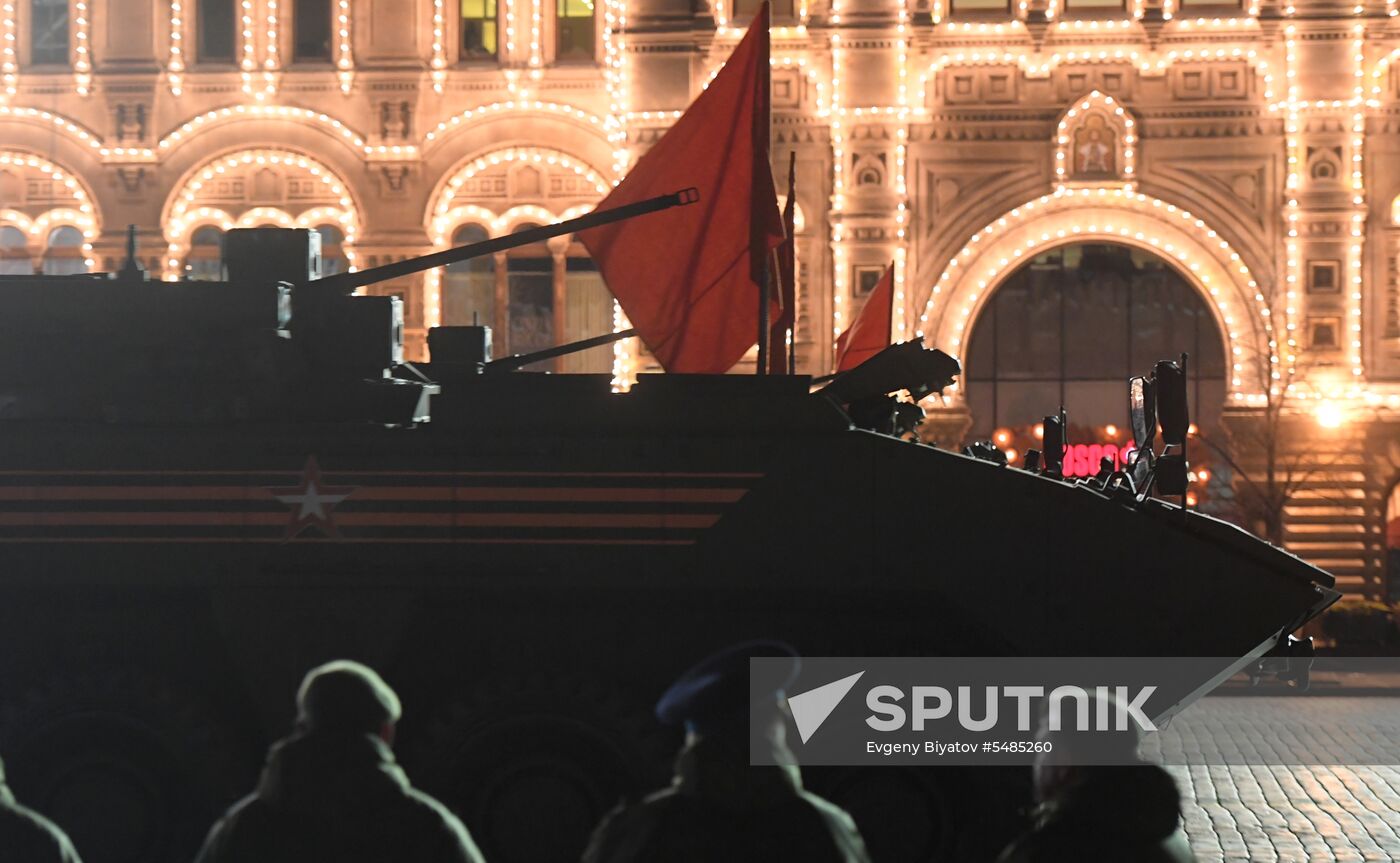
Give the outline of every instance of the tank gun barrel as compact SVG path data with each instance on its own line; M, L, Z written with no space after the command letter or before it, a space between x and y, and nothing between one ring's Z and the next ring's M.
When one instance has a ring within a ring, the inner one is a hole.
M579 217L490 239L482 242L460 246L359 271L342 273L308 282L319 290L348 294L364 286L554 238L560 236L695 202L699 199L699 192L694 187L606 210L597 210Z
M554 358L613 343L637 335L634 327L611 333L608 333L526 354L518 354L483 363L483 371L492 373L512 371L533 363Z

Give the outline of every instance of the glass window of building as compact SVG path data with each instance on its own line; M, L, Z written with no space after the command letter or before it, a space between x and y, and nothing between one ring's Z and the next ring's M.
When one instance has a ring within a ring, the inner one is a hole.
M498 51L498 0L460 0L460 25L459 54L463 60L478 60L494 58Z
M323 277L348 271L349 262L343 247L345 239L344 233L339 226L331 224L317 225L316 230L320 237L322 263L321 272Z
M566 61L591 61L595 59L595 19L594 0L556 0L556 59Z
M83 248L84 238L77 228L70 226L55 227L50 233L43 261L43 274L48 275L69 275L87 272Z
M593 261L581 244L576 241L571 244L565 264L565 285L564 342L572 342L611 332L613 328L613 301ZM560 372L606 374L611 372L614 354L611 344L561 357Z
M294 61L300 62L331 61L332 55L331 0L295 0L294 11Z
M499 353L523 354L545 349L555 345L554 263L552 254L545 243L536 243L511 250L508 254L507 281L506 340ZM514 229L518 232L538 227L533 224L523 224ZM544 369L552 368L552 363L546 362L538 366ZM535 366L525 367L534 370Z
M480 325L496 327L496 269L495 256L488 255L446 265L442 290L442 321L444 325ZM452 246L458 246L482 242L489 239L488 232L479 225L470 224L458 227L451 237Z
M1071 426L1128 428L1127 378L1149 372L1156 361L1187 353L1192 417L1204 429L1215 428L1225 397L1224 344L1214 318L1194 287L1175 269L1154 255L1120 245L1084 244L1063 247L1040 254L1016 271L997 288L974 323L965 358L967 397L974 424L971 437L988 439L996 429L1028 427L1065 406Z
M69 0L32 0L30 7L31 21L31 63L37 65L67 65L69 61Z
M27 248L27 238L24 232L13 226L6 225L0 228L0 275L29 275L34 273L33 264Z
M235 31L234 0L199 0L197 12L197 61L211 63L233 63L235 58Z
M186 259L185 274L188 279L206 281L218 281L223 279L222 264L222 251L223 231L216 226L207 225L196 229L191 238L190 250Z

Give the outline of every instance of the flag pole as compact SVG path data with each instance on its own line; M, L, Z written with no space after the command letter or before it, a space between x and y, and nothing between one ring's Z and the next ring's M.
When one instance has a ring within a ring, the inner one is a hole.
M755 102L761 111L761 140L754 139L756 155L762 158L766 168L771 140L771 69L769 61L771 32L770 6L765 0L759 7L755 22L762 21L763 28L755 97ZM758 353L755 373L761 376L769 374L769 355L772 348L770 329L772 325L770 305L771 299L769 255L765 251L757 263L754 273L759 290ZM751 256L754 248L752 240L755 228L753 206L750 210L750 250Z
M770 308L770 272L766 254L761 260L759 266L759 297L758 352L756 374L765 376L768 372L768 358L771 347L770 342L771 313Z
M784 312L791 323L786 330L785 347L787 354L787 370L789 375L797 375L795 359L795 335L797 318L796 297L797 263L796 257L795 220L788 217L785 221L785 228L789 235L787 239L788 272L786 278L790 280L791 292L785 286L784 291L791 294L792 310ZM795 177L796 153L793 149L789 155L788 200L786 210L790 213L795 213Z

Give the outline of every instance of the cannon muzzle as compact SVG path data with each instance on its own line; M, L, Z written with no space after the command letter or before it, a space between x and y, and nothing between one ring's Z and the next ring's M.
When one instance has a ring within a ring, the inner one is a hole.
M694 187L681 191L606 210L596 210L580 217L522 231L476 243L452 248L360 271L343 273L303 283L295 287L313 286L318 293L347 295L364 286L554 238L560 236L699 201L699 193Z

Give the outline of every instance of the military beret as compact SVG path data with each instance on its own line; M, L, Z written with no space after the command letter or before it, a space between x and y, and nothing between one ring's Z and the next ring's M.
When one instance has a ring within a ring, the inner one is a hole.
M655 708L657 718L664 724L673 726L684 724L688 729L702 731L718 723L729 722L741 717L747 717L750 697L750 659L770 657L789 659L787 672L774 681L772 693L776 701L781 699L787 686L797 677L800 666L799 654L791 645L775 640L758 640L734 645L709 656L684 673L664 693Z

